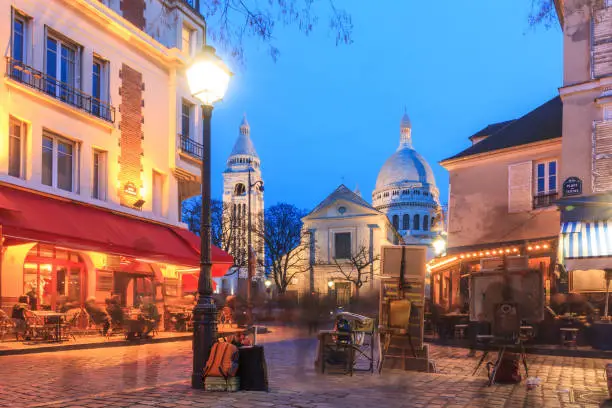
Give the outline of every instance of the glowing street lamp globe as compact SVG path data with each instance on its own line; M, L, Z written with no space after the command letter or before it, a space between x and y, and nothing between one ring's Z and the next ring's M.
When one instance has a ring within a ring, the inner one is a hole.
M205 46L199 54L195 56L188 68L186 73L189 87L192 95L200 100L204 105L211 106L216 102L223 98L227 90L230 78L233 75L223 61L217 56L213 47L209 46Z
M273 284L272 283L268 278L264 283L266 288L271 288L269 287Z
M446 242L442 237L438 237L437 239L432 242L435 254L439 256L439 255L443 254L446 250Z

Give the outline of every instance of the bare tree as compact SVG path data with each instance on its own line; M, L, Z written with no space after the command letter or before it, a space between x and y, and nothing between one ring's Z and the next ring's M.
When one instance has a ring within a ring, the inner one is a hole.
M531 11L529 17L529 24L532 26L538 26L542 25L548 28L558 24L559 20L558 13L562 13L566 16L571 14L585 7L594 8L601 8L604 4L604 0L574 0L570 2L558 0L532 0ZM564 9L560 11L559 7L564 7Z
M201 13L206 17L208 36L214 43L220 44L222 48L228 51L238 62L244 62L244 40L250 36L260 40L267 45L270 56L275 60L279 57L280 51L275 44L275 30L278 24L285 26L294 26L305 35L311 34L319 22L319 16L324 16L328 21L329 30L335 35L336 44L351 44L353 26L350 14L343 9L336 6L336 0L269 0L265 1L253 0L190 0L195 5L199 4Z
M368 247L361 244L355 252L351 253L350 257L343 262L334 258L334 263L336 268L343 280L347 281L355 285L355 297L359 299L359 291L361 287L371 279L370 274L370 266L379 261L380 257L379 255L371 255Z
M302 229L302 217L306 215L306 211L301 210L291 204L281 203L266 209L262 228L256 228L253 232L253 236L258 236L263 242L265 246L265 257L264 264L267 274L273 278L279 293L285 293L288 287L296 276L309 270L309 248L307 234Z

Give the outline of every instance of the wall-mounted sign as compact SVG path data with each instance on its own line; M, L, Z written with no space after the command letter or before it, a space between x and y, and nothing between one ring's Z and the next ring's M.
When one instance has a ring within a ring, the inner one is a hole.
M124 193L130 195L136 196L138 193L138 191L135 184L133 182L129 182L125 184L124 189Z
M582 181L577 177L569 177L564 181L563 186L563 196L574 196L582 194Z

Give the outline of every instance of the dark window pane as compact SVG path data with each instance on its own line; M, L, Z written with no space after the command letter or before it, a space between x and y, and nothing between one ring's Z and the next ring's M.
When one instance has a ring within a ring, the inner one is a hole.
M413 218L413 229L415 230L419 230L420 228L420 219L419 215L415 214Z
M57 187L64 190L68 191L72 191L73 185L73 158L72 154L73 150L73 145L63 142L58 142L58 153L57 157L58 169L58 183Z
M399 230L399 216L397 215L393 215L392 219L393 227L397 230Z
M22 133L22 124L17 122L11 122L10 126L9 143L9 175L16 177L21 177L22 151L21 153L22 141L21 137Z
M545 175L545 165L541 163L537 165L537 176L540 177L544 177Z
M556 175L552 175L550 176L549 177L549 185L548 187L549 191L556 191Z
M53 140L47 137L43 137L42 158L42 178L41 182L46 185L52 186L53 162Z
M538 178L538 184L537 189L538 193L541 193L545 191L545 179L543 178Z
M556 175L556 161L551 161L553 162L549 162L549 175Z
M334 235L335 251L334 258L339 259L349 259L351 256L351 233L336 233Z
M427 215L426 214L423 218L423 230L426 231L429 229L429 216Z
M56 84L54 79L57 78L57 41L51 38L47 38L46 66L46 73L50 78L46 80L46 89L47 93L56 96Z
M24 25L25 25L23 21L19 19L15 19L13 26L13 36L12 57L19 61L23 61L24 47Z
M403 229L405 230L409 230L410 228L410 217L408 214L404 214L406 215L403 215Z

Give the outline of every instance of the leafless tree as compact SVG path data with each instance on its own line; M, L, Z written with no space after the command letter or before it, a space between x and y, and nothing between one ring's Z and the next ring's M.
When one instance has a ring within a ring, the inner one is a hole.
M265 247L265 257L264 264L267 274L273 278L279 293L285 293L288 287L296 276L309 270L309 243L306 232L302 231L302 218L307 213L290 204L281 203L266 209L262 228L255 228L253 235L262 239Z
M360 245L350 256L348 260L338 260L334 258L334 263L338 272L342 279L355 285L355 297L359 299L359 292L361 287L371 279L370 274L370 266L373 265L380 260L380 255L375 255L370 258L370 251L368 247L364 245Z
M604 5L604 0L575 0L570 2L566 1L565 2L561 1L555 2L555 0L532 0L532 5L529 17L529 24L532 26L540 26L542 25L548 28L558 24L558 11L557 6L564 7L563 13L567 16L586 6L593 8L600 8Z
M233 57L240 62L244 62L244 40L249 37L254 37L267 45L270 56L275 60L279 57L280 51L275 44L275 30L277 25L288 26L295 26L301 32L306 35L310 34L318 24L320 16L324 16L328 21L329 30L334 33L336 44L350 44L352 40L352 34L353 26L350 14L343 9L336 6L336 0L269 0L265 1L253 0L190 0L200 4L200 12L207 18L207 29L209 38L215 43L230 52Z

